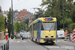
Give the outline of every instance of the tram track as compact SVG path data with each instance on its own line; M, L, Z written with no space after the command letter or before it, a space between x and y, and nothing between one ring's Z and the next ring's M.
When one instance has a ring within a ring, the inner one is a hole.
M52 49L48 47L50 47L54 46L57 47L67 50L75 49L75 47L75 46L68 44L60 43L59 44L49 45L40 45L42 46L48 50ZM71 46L72 47L73 46L74 48L65 48L70 46ZM61 44L63 45L60 45ZM63 46L64 46L64 47L63 48ZM66 46L66 47L65 47L65 46Z
M60 41L54 44L55 45L49 44L40 44L36 42L35 43L42 46L43 47L47 50L50 50L55 49L50 47L58 47L64 50L71 50L71 48L64 48L66 47L70 47L68 46L74 47L75 50L75 46L68 43L66 42L65 44L65 41L61 41L60 39ZM73 49L73 48L72 47L72 49ZM59 49L58 48L58 50L59 50Z

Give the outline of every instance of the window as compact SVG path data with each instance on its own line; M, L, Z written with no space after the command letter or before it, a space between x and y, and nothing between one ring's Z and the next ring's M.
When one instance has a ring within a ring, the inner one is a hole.
M43 24L41 22L41 30L44 30Z
M43 23L44 29L45 30L55 30L56 28L56 22L51 23L49 22L45 22Z
M34 30L37 30L37 25L36 22L33 26Z

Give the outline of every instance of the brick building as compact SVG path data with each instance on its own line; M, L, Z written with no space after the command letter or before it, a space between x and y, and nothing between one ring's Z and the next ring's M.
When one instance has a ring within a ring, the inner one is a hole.
M23 21L23 20L26 14L27 15L29 12L27 10L23 9L24 10L20 11L19 16L18 14L17 18L19 22Z
M0 40L3 40L4 38L4 32L0 32Z

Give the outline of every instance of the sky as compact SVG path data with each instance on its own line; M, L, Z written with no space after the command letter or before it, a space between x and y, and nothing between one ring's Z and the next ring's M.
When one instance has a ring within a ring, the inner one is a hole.
M36 11L32 8L41 8L40 4L42 3L42 0L13 0L13 9L15 10L19 10L19 11L23 9L28 9L26 10L32 13L35 13ZM6 11L7 9L8 11L11 6L11 0L0 0L0 6L2 7L2 11L4 11L5 10ZM75 0L74 0L74 1L75 1Z
M35 12L33 8L41 8L40 4L42 3L42 0L13 0L13 9L15 10L19 10L19 11L23 9L28 9L26 10L32 13L34 13ZM0 0L0 5L2 9L3 12L5 10L6 11L7 9L8 11L11 6L11 0Z

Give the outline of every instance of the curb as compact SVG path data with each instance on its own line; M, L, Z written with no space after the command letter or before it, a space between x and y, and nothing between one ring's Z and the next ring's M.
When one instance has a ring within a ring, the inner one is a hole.
M75 41L72 41L71 39L71 41L75 43Z
M5 40L0 40L0 43L6 44L8 42Z
M11 39L10 37L9 41L12 42L17 40L15 39Z
M72 41L69 40L69 39L67 39L63 41L67 41L75 43L75 41L70 40Z

